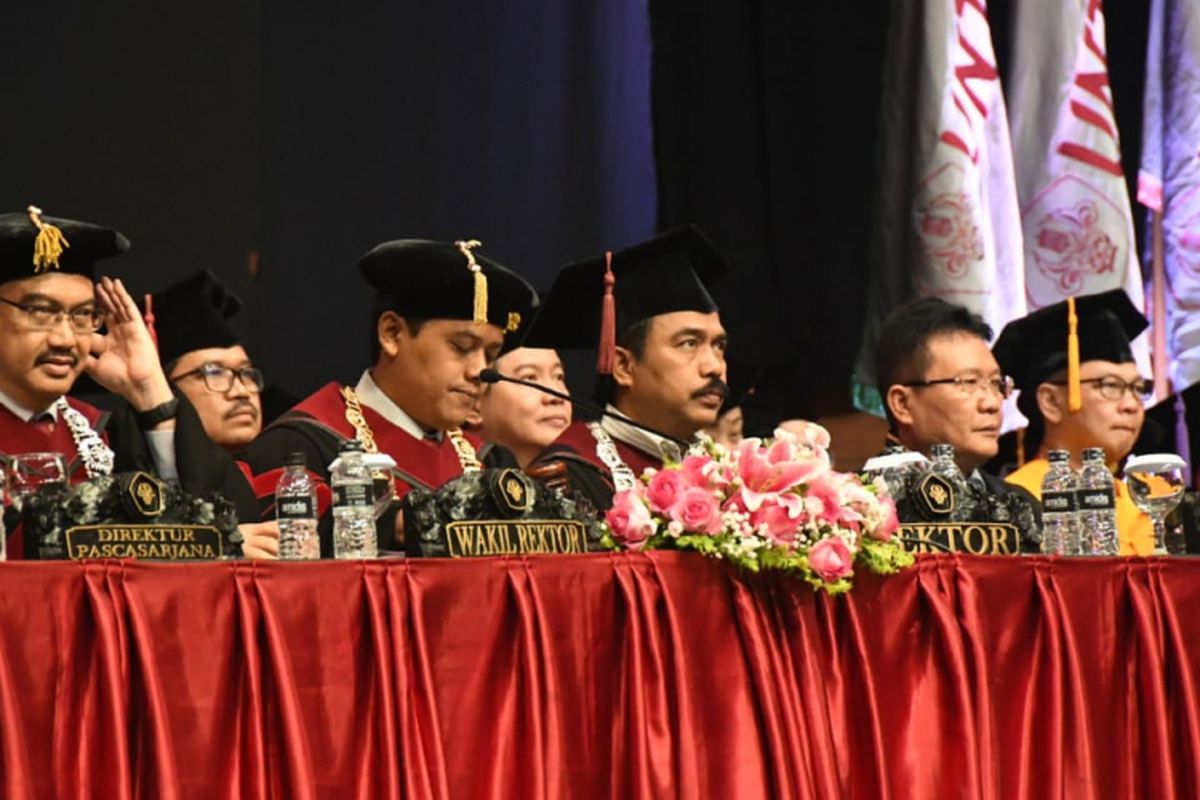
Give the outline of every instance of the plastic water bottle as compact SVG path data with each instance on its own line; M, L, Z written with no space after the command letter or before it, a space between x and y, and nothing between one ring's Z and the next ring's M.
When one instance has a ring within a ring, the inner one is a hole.
M939 474L957 484L963 482L964 478L954 458L954 449L950 444L940 443L932 445L931 450L932 462L929 471Z
M1048 453L1050 467L1042 483L1041 492L1043 509L1042 522L1042 540L1041 551L1046 554L1080 555L1080 524L1077 493L1079 486L1078 478L1070 463L1070 453L1066 450L1055 449Z
M1116 521L1114 479L1107 466L1103 448L1086 448L1083 452L1083 465L1079 479L1078 498L1081 546L1083 554L1102 555L1118 555L1119 543Z
M321 558L317 524L317 500L315 484L306 470L306 461L303 453L292 453L285 459L285 470L277 485L275 496L276 508L276 518L279 524L279 555L281 560L313 560Z
M339 447L339 457L331 467L331 486L333 493L333 538L334 554L337 559L360 559L377 557L377 546L373 494L373 479L363 460L362 444L357 440L348 440Z
M908 489L930 464L924 455L916 451L903 450L872 457L863 465L863 471L873 477L881 477L886 485L893 500L901 500L907 495Z

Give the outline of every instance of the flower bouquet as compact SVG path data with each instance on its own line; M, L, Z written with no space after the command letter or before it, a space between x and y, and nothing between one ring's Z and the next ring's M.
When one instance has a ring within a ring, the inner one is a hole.
M861 566L876 573L891 574L912 563L912 558L893 537L898 527L895 506L882 480L868 483L857 475L833 471L828 454L830 435L819 425L809 423L798 435L779 428L773 440L746 439L731 451L706 438L682 462L665 464L663 470L648 469L632 489L617 492L607 516L603 543L614 549L641 550L667 548L693 550L730 561L750 571L775 569L798 574L814 587L835 594L850 590L854 567Z

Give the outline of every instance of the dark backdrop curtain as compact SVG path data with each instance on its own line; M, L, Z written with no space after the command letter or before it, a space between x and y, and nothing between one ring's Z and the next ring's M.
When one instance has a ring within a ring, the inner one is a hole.
M200 266L215 270L250 302L242 321L257 355L275 377L303 392L330 378L351 379L366 359L365 289L353 264L362 251L385 237L476 237L495 255L547 286L560 263L641 238L660 226L695 220L726 250L739 271L718 291L738 354L765 360L794 356L815 414L848 405L848 380L862 326L874 217L878 105L890 3L820 4L767 0L698 4L679 0L475 3L287 3L282 0L217 0L199 5L64 2L12 4L0 29L0 88L6 101L0 135L0 211L38 203L50 211L113 224L130 234L135 250L112 266L139 290L153 290ZM1108 0L1109 63L1127 173L1137 169L1147 0ZM1003 69L1012 0L989 3Z
M373 244L389 238L481 239L487 252L547 289L558 266L583 255L631 243L654 231L655 193L650 121L649 28L644 3L526 1L498 3L295 3L267 0L264 163L268 190L264 199L262 300L268 325L290 319L285 332L264 331L269 361L282 376L300 388L331 377L354 379L367 359L369 291L357 274L356 259Z
M332 378L352 380L366 364L369 291L359 277L355 261L371 246L387 238L479 238L489 253L547 289L557 268L572 259L636 242L654 231L656 202L650 109L650 38L646 2L518 0L502 3L291 2L226 0L182 6L130 1L100 5L69 0L62 3L13 5L0 29L0 83L6 103L0 134L0 210L16 210L36 201L50 213L92 219L122 228L134 242L134 250L110 268L140 291L154 290L195 269L208 267L230 282L249 304L240 321L258 358L274 378L300 393Z
M698 4L680 0L651 0L651 16L654 39L654 105L661 223L694 220L709 232L736 265L736 276L721 289L722 315L733 335L733 354L765 361L795 357L814 414L848 403L848 381L863 317L875 168L875 121L879 103L886 10L884 4L805 3L783 0Z

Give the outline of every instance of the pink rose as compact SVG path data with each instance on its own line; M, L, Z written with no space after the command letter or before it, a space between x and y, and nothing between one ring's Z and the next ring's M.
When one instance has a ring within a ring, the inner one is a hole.
M852 570L852 558L847 546L841 538L835 536L820 540L808 550L809 566L824 583L832 583L850 575Z
M606 519L616 541L634 550L640 550L646 541L655 531L656 526L645 503L634 491L621 491L614 496L613 505L606 514Z
M646 496L651 509L656 513L665 514L676 502L679 494L683 489L683 478L678 470L664 469L657 472L651 479L646 489Z
M679 522L687 531L712 535L720 532L722 525L720 509L716 496L712 491L695 487L688 487L683 492L669 511L671 518Z
M702 455L690 455L685 458L681 464L681 469L687 485L707 489L723 487L729 483L729 468L711 457Z

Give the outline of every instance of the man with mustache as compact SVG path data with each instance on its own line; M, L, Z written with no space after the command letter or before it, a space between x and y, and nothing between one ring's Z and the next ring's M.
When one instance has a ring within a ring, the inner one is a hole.
M210 439L230 453L238 452L256 438L262 427L261 393L264 387L263 374L252 362L230 320L241 307L241 300L208 270L202 270L155 294L152 303L159 356L169 380L192 402Z
M1072 376L1068 359L1069 317L1068 300L1045 307L1007 325L992 349L1001 366L1013 376L1020 391L1016 404L1029 420L1023 443L1025 452L1037 455L1008 476L1007 480L1040 498L1042 482L1050 466L1046 456L1052 448L1070 451L1072 467L1080 469L1083 448L1102 447L1111 470L1116 471L1133 448L1145 419L1144 401L1152 393L1152 382L1141 375L1129 343L1147 328L1148 320L1136 309L1124 291L1119 289L1073 299L1079 367L1075 378L1080 404L1073 408L1070 402ZM1121 480L1115 483L1120 552L1124 555L1149 555L1154 549L1153 521L1135 506Z
M598 348L599 397L613 414L597 422L574 422L536 462L534 471L544 474L563 471L572 490L588 498L601 511L611 506L613 493L631 486L645 469L681 459L699 431L715 423L727 393L725 352L728 338L715 304L706 287L729 269L710 241L695 227L686 225L617 253L570 265L561 270L525 343L529 347ZM624 421L621 417L654 429L653 434Z
M398 464L392 475L398 500L413 488L434 489L482 463L490 449L477 438L460 430L482 394L481 371L494 361L508 336L518 334L536 309L537 293L519 275L481 253L479 241L440 242L421 240L398 240L381 243L363 256L358 265L376 294L370 325L371 365L353 387L330 382L274 422L242 454L259 497L271 497L288 453L304 453L309 471L317 478L323 507L328 503L328 465L336 459L340 443L357 437L367 451L390 455ZM400 549L399 521L394 514L384 516L376 529L381 550ZM325 513L320 526L323 554L331 555L331 518Z
M93 284L96 261L125 253L130 242L117 231L85 222L43 216L32 206L26 213L0 214L0 458L31 452L62 453L71 483L116 472L133 470L154 471L160 478L179 481L185 490L197 494L243 485L235 467L207 439L192 405L173 395L140 312L120 281L103 278L99 285ZM130 407L112 415L66 394L84 371L100 385L123 398ZM10 542L9 557L22 557L25 545L15 534Z

